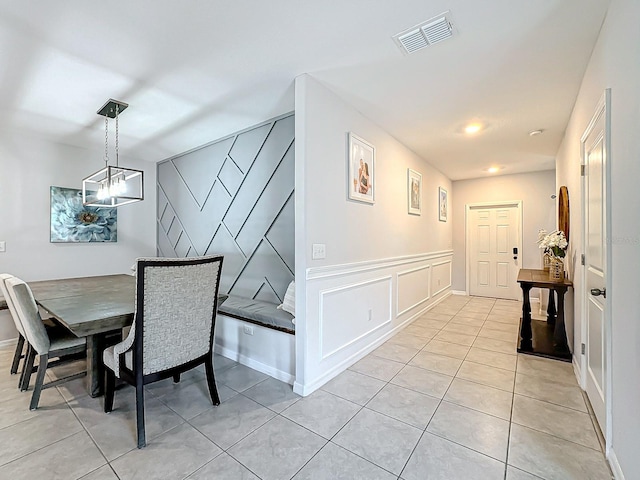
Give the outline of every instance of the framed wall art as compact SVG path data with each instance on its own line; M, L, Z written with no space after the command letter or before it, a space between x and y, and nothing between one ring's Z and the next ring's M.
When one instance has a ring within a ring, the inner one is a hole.
M373 204L375 201L375 147L356 135L350 132L349 135L348 172L348 183L349 199Z
M446 222L448 215L448 194L446 189L439 187L439 221Z
M408 189L407 193L408 209L408 213L414 215L421 215L422 184L422 175L416 171L408 168Z
M57 243L117 242L117 207L99 207L83 206L81 190L61 187L50 186L50 243Z

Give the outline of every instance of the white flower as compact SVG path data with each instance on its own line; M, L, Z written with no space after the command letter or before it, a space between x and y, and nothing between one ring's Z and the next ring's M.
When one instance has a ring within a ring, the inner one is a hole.
M538 238L537 243L540 244L544 240L548 233L545 229L540 229L538 233Z
M540 238L545 230L541 230L539 233L539 239L538 241L540 249L544 249L545 253L549 253L556 257L565 257L565 250L569 246L563 231L559 230L546 234L541 240Z

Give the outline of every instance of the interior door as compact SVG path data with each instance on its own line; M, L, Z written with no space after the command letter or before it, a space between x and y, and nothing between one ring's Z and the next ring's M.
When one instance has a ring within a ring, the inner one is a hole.
M606 412L608 356L608 332L606 300L606 273L607 251L605 227L606 223L606 168L607 140L605 103L602 102L582 139L582 147L585 177L584 182L585 257L586 337L585 359L586 373L586 391L602 431L606 431Z
M492 206L468 206L467 225L468 256L469 274L469 295L493 297L516 300L520 298L520 289L517 283L517 275L520 267L521 249L521 220L520 203Z

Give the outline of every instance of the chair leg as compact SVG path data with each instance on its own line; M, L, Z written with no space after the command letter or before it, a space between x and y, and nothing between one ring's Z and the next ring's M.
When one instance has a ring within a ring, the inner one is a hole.
M38 407L42 387L44 383L45 377L45 373L47 368L48 360L48 354L43 354L39 356L39 362L37 374L36 381L34 388L30 405L30 410L36 410Z
M33 373L33 366L35 359L36 352L31 345L28 345L27 351L23 368L19 384L20 391L27 391L30 381L31 374Z
M179 383L180 381L180 373L177 373L173 375L173 382L175 383Z
M220 402L215 380L213 364L213 355L208 355L205 361L205 366L207 382L208 387L213 406L219 406Z
M115 374L110 368L106 367L105 370L105 391L104 408L104 412L107 413L111 412L113 408L114 397L115 393L115 385L116 379Z
M23 336L19 333L18 341L14 355L10 372L12 375L17 373L24 346L24 342L25 340Z
M146 446L145 428L144 409L144 386L142 381L136 381L136 409L137 431L138 449L142 448Z

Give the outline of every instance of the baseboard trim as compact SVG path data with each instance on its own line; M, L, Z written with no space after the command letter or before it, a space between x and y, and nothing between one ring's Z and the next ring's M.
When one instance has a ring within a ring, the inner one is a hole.
M580 364L580 360L574 355L572 355L572 363L574 371L579 387L584 390L584 386L582 381L582 377Z
M451 291L445 293L439 298L417 312L400 324L373 342L344 360L311 382L310 383L302 384L297 381L293 383L293 389L294 393L304 396L309 395L326 383L344 371L378 347L400 331L409 325L415 320L450 296Z
M452 295L467 296L467 292L466 291L456 290L451 290L451 293Z
M12 347L16 345L18 338L14 338L12 339L8 339L0 341L0 349L6 348L8 347Z
M236 351L222 346L216 343L214 347L214 352L248 367L270 376L278 380L285 382L289 384L294 384L295 376L287 372L278 369L272 366L263 363L239 353Z
M611 447L608 457L609 464L613 473L614 479L619 480L625 480L625 477L619 463L616 455L613 449Z

